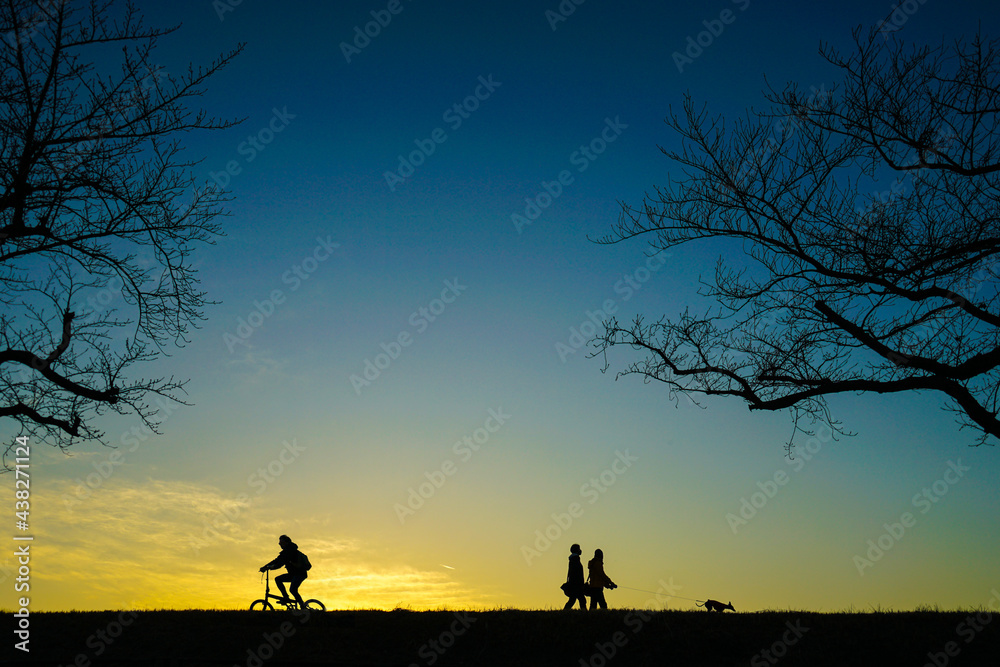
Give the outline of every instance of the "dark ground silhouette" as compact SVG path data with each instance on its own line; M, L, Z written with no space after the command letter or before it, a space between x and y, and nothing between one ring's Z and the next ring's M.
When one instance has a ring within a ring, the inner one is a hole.
M1000 624L987 612L919 612L836 614L791 611L724 614L710 614L700 610L654 612L614 609L592 615L559 611L392 611L268 612L228 611L31 613L31 654L15 651L10 640L0 650L0 660L12 667L23 665L153 665L216 666L257 665L258 657L266 667L297 665L437 665L555 665L604 664L622 667L633 665L807 665L814 667L853 665L922 665L946 660L948 665L993 665L1000 652ZM135 615L128 626L109 633L122 613Z

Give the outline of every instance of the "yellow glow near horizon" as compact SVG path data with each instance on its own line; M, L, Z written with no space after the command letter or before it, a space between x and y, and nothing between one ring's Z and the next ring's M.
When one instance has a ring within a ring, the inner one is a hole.
M315 567L302 589L304 597L321 599L329 609L558 608L565 600L557 589L566 572L562 541L527 566L516 550L484 563L472 562L476 556L451 548L443 549L452 565L444 565L420 535L410 532L407 545L367 544L357 540L316 538L329 532L329 517L308 517L291 523L280 520L281 509L264 504L206 538L196 539L210 508L220 507L228 497L219 490L191 483L148 480L140 485L112 480L89 499L85 511L65 510L70 484L54 480L36 493L36 534L32 597L34 611L124 609L244 609L264 592L258 567L277 554L276 536L287 531L309 555ZM746 538L744 557L735 562L723 551L724 535L714 526L688 545L648 542L644 551L621 530L608 536L619 546L608 551L607 570L624 587L608 595L612 607L694 608L692 600L731 595L740 610L799 607L794 589L809 585L812 598L838 599L833 589L844 584L815 578L816 572L848 566L837 555L820 562L810 558L809 546L790 543L785 553L775 555L768 545ZM745 585L768 558L785 572L785 590L764 590ZM907 568L895 568L901 587L907 585ZM864 582L856 574L847 578L860 591ZM406 563L410 558L428 562L425 568ZM913 607L928 600L912 599ZM712 588L697 584L712 580ZM665 567L666 562L686 565Z
M241 609L263 595L264 585L257 568L277 555L276 535L290 530L269 519L266 508L216 530L207 538L200 534L208 508L224 507L226 494L190 483L151 481L136 486L112 481L88 498L85 511L72 511L70 483L56 482L35 493L34 525L38 526L35 540L31 597L36 611L172 608ZM479 606L491 604L483 593L465 587L445 570L421 570L366 551L360 541L307 539L302 546L315 566L302 591L309 597L321 598L329 608L359 608L390 609L399 606L415 609ZM320 534L322 530L307 520L298 526L299 534Z
M315 564L301 592L333 609L556 609L566 601L558 587L565 580L568 546L581 543L587 561L596 546L604 549L607 573L622 587L607 594L610 606L695 609L694 599L731 599L738 610L787 609L826 611L877 608L910 609L925 605L960 609L986 604L996 586L985 572L952 566L954 553L977 554L988 547L987 537L954 521L974 510L976 481L960 481L940 505L921 515L909 498L941 473L938 467L892 491L886 511L871 512L872 499L826 482L819 469L856 454L827 448L734 535L725 515L739 510L740 498L757 490L753 480L772 479L776 463L734 453L727 473L708 470L715 457L730 449L726 442L705 442L696 456L666 446L633 450L639 461L596 498L579 487L611 463L617 444L588 457L589 462L563 471L558 483L545 474L555 463L524 464L525 447L507 441L486 451L402 523L393 508L421 478L404 470L436 470L442 454L434 451L374 470L346 465L341 450L314 448L264 493L242 504L237 499L256 463L221 481L225 488L205 482L138 478L136 469L119 471L80 497L78 483L108 456L104 451L67 456L39 451L38 462L51 472L32 492L33 556L31 602L34 611L171 608L244 609L264 592L258 568L278 554L277 535L290 534ZM906 508L917 513L917 525L861 575L851 560ZM573 501L581 503L583 514L564 530L556 522ZM725 494L713 493L697 481L714 476L728 486ZM4 587L0 608L13 608L12 587ZM0 579L11 576L10 561L0 563ZM266 447L257 458L268 462L275 454ZM538 551L529 561L525 549Z

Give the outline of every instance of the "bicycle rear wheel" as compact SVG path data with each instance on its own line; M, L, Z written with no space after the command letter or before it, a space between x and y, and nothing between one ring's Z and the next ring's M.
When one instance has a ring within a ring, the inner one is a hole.
M324 604L320 601L316 599L310 599L305 601L305 605L307 610L314 611L325 611L326 609Z
M264 599L257 599L250 605L250 610L255 611L273 611L273 607L270 602Z

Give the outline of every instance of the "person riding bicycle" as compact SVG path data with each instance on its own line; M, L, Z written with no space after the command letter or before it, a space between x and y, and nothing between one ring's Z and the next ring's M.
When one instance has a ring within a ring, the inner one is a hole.
M280 535L278 542L281 549L278 557L260 568L259 572L280 569L283 565L286 569L286 573L275 577L274 581L280 591L283 598L289 599L284 585L285 581L290 582L289 590L303 610L305 608L305 604L298 591L300 584L308 577L307 572L302 563L302 558L297 545L286 535Z

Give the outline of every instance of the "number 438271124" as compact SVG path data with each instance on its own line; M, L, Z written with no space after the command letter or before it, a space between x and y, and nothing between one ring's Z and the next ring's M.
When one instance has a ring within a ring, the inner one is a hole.
M17 445L15 449L15 511L19 526L23 526L26 530L29 513L30 481L28 472L30 457L30 449L26 437L22 436L17 438Z

